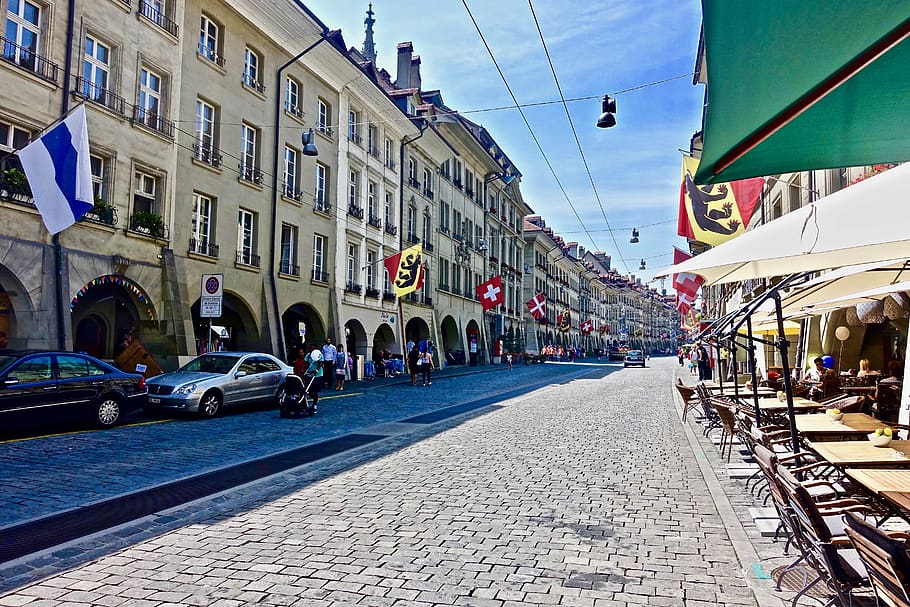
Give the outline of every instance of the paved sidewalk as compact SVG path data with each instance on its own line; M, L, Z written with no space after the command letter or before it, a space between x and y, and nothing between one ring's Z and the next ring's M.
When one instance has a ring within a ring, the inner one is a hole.
M164 532L148 520L148 539L0 597L0 605L135 605L153 607L176 605L388 605L392 606L645 605L701 607L766 605L755 598L752 563L739 561L735 543L722 518L675 409L670 384L676 359L654 359L649 368L606 373L593 366L590 376L547 387L478 412L431 426L399 428L386 439L353 453L308 465L212 499L163 514L172 530Z

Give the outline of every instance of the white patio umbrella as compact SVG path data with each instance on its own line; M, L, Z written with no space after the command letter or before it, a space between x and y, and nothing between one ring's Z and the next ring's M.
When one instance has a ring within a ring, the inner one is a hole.
M772 221L692 258L663 270L656 278L676 273L693 273L703 276L707 284L732 282L898 259L910 259L910 206L907 193L910 189L910 164L905 164L846 188Z
M905 280L910 280L910 260L902 259L893 259L888 261L848 266L828 272L789 290L784 296L782 302L782 310L785 317L790 317L802 311L808 311L814 308L827 308L832 306L828 302L842 297L880 287L886 288Z
M842 308L869 301L883 299L891 294L910 291L910 280L898 283L885 285L875 288L849 294L834 298L829 300L818 302L817 306L821 309L826 310Z

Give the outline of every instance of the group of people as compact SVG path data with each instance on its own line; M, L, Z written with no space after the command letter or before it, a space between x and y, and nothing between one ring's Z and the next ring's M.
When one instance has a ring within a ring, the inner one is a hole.
M698 377L699 381L703 381L712 379L712 371L710 353L704 343L700 341L695 341L687 351L682 347L678 348L677 355L680 366L686 366L691 375Z
M412 386L418 386L418 378L422 376L422 386L427 386L432 384L430 376L431 371L435 368L433 361L433 345L431 341L427 340L421 349L418 344L412 341L408 341L408 349L407 362Z
M343 346L333 344L331 338L326 338L324 345L320 348L313 342L307 347L299 346L294 364L294 374L302 378L307 388L307 392L313 403L314 411L318 403L319 393L334 378L336 391L343 391L346 378L350 375L353 365L353 360L350 355L345 352Z

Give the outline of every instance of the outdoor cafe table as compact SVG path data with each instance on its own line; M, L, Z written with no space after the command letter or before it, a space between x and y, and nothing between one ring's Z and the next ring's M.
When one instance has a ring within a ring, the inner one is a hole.
M853 481L867 489L871 493L885 500L889 506L894 507L903 512L910 512L910 469L847 468L845 472Z
M777 392L770 388L760 387L756 390L751 389L753 388L740 387L737 392L734 388L729 388L725 387L722 391L717 391L716 389L715 393L726 397L745 397L752 398L756 393L760 396L758 397L775 395Z
M881 421L863 413L852 413L844 414L842 420L836 420L827 413L800 415L794 418L797 431L811 440L858 440L877 429L886 426Z
M829 463L837 467L851 466L855 467L870 466L905 467L910 466L910 459L903 454L910 453L910 440L894 440L886 447L875 447L869 440L857 440L853 441L837 441L833 442L809 441L810 448Z
M787 403L775 397L773 398L759 398L758 405L762 413L774 414L785 413L787 410ZM795 413L805 413L812 412L825 407L822 404L802 397L793 397L794 409Z

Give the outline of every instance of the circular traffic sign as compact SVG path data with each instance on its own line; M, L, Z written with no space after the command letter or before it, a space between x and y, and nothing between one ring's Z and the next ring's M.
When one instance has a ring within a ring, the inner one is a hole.
M205 283L205 290L210 294L214 294L218 292L220 287L220 282L217 276L210 276Z

